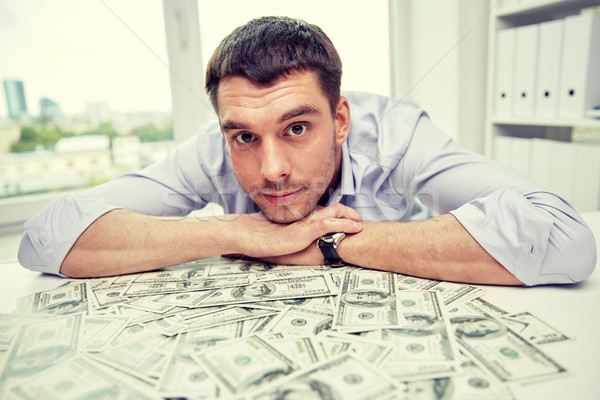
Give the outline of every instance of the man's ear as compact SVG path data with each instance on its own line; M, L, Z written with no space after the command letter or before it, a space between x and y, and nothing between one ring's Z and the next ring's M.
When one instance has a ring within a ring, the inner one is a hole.
M335 120L335 142L337 146L341 146L347 139L350 127L350 108L348 100L344 96L340 96L336 107Z

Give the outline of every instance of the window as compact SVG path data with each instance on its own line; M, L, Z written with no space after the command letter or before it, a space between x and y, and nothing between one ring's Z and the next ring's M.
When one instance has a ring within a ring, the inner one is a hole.
M0 82L0 168L8 172L0 177L0 206L6 211L6 204L24 204L31 195L91 185L113 177L128 170L142 167L153 160L144 153L144 158L140 154L144 147L161 142L164 148L172 146L171 97L162 0L20 0L0 2ZM137 141L136 154L114 159L112 151L121 152L117 138ZM0 219L0 227L8 222L4 219L5 212Z

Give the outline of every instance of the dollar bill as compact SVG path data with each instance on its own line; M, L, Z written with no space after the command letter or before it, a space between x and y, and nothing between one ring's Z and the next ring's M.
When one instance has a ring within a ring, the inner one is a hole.
M447 306L454 305L470 301L483 295L486 292L481 288L476 286L465 284L420 278L398 274L396 275L397 283L397 287L401 289L414 290L419 290L436 291L440 300Z
M7 351L13 339L17 334L21 326L30 323L51 318L52 317L47 315L27 314L18 314L12 313L8 314L4 313L0 315L0 351Z
M292 306L288 306L285 310L281 311L266 328L266 332L282 333L284 337L301 337L315 335L322 331L331 329L333 314L329 313Z
M246 321L255 319L270 315L276 315L275 311L245 307L231 306L209 312L193 318L189 318L175 323L167 329L162 331L162 333L169 336L181 333L208 328L240 321Z
M457 340L464 350L472 356L474 361L478 362L490 371L500 382L528 381L551 377L566 373L566 369L534 345L522 337L499 320L488 314L470 303L465 303L449 311L449 317Z
M353 270L345 272L343 280L341 284L336 311L333 321L333 329L343 331L350 331L357 332L386 327L397 327L404 322L404 318L397 303L394 273L364 270Z
M131 320L128 318L122 318L110 316L85 316L80 342L85 351L94 352L99 352L104 350L109 344L120 332L124 330Z
M11 390L22 400L36 400L40 399L57 400L100 399L129 400L150 400L154 397L127 383L119 376L112 375L93 362L82 357L78 357L70 361L65 362L43 372L34 379L27 380Z
M167 356L163 351L160 351L160 345L167 341L173 341L175 338L168 338L162 335L159 334L151 336L147 336L142 340L131 342L116 346L112 346L102 352L96 353L87 353L88 357L133 376L153 386L158 382L154 372L157 364L164 363Z
M296 274L302 276L311 274L313 270L323 270L319 267L311 267L292 265L278 265L247 261L228 264L214 264L207 267L205 275L206 278L216 278L221 279L233 276L244 276L253 275L261 280L268 280L289 277Z
M219 389L217 385L210 377L203 366L193 360L192 356L218 344L238 337L239 333L235 324L229 324L207 329L184 333L177 336L174 350L169 357L167 368L158 383L157 390L164 397L175 397L214 398L218 397Z
M36 293L29 298L25 297L19 299L17 308L23 313L64 315L76 313L87 312L88 310L86 283L73 281L70 281L54 289L44 291Z
M191 357L205 367L206 371L210 372L226 393L237 394L244 392L248 393L275 382L295 371L299 368L294 362L258 336L251 336L228 342L223 345L214 347Z
M305 337L275 338L269 341L276 349L301 367L307 367L327 358L319 351L319 347L315 345L313 336L309 336ZM265 339L265 334L261 336Z
M384 361L382 367L389 371L391 376L399 381L415 380L427 378L434 378L450 376L456 374L460 369L457 357L458 350L454 338L452 328L444 314L444 307L440 303L436 291L408 290L400 290L397 295L405 318L404 324L400 327L391 329L387 328L378 331L378 337L394 349Z
M552 343L569 340L570 338L541 320L539 318L528 312L522 312L501 316L500 318L503 323L529 341L537 345Z
M27 380L32 376L77 355L79 348L79 340L83 314L72 314L34 322L26 325L21 326L7 353L4 364L0 370L0 393L15 385Z
M205 279L189 281L172 281L143 283L134 282L127 287L123 295L127 297L149 296L160 294L200 291L219 288L232 287L247 285L251 283L249 277L243 277L234 279Z
M95 299L94 301L96 305L100 308L112 305L126 303L129 301L129 297L124 294L127 289L127 285L111 285L111 286L99 289L92 290Z
M335 294L332 288L333 285L327 274L321 274L312 276L288 278L265 281L258 281L249 285L223 289L217 289L198 296L193 293L167 295L156 301L172 304L194 307L214 306L219 305L248 303L258 301L290 299L294 298L317 297L331 295Z
M323 351L327 358L331 358L348 350L360 358L374 365L380 365L383 360L387 358L393 349L391 346L381 341L369 340L356 335L332 331L322 331L315 339Z
M391 399L396 395L398 387L384 372L376 369L371 365L349 354L343 354L339 356L305 369L297 375L268 389L261 393L251 397L254 400L264 400L279 399L287 397L294 398L344 399L365 400Z

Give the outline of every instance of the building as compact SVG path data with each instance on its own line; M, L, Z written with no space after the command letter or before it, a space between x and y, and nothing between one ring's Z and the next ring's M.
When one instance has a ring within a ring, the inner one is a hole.
M103 180L113 177L112 158L108 137L102 136L83 136L61 139L56 145L54 151L46 150L22 153L13 153L0 155L0 197L31 194L60 190L68 190L93 185Z
M23 82L18 80L4 80L3 82L9 116L10 119L19 120L23 116L27 115L27 107L25 95Z
M61 108L59 104L52 100L48 98L41 98L39 102L40 108L40 117L45 120L53 122L57 125L61 125L64 121L64 115Z

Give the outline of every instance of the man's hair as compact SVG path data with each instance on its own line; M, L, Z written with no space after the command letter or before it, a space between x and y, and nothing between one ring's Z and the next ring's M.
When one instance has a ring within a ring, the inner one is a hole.
M298 19L271 16L255 19L237 28L220 42L208 63L206 74L206 90L214 109L218 113L217 97L220 80L228 76L236 76L243 77L261 85L268 86L280 77L284 77L294 70L309 70L315 73L321 90L329 101L332 113L334 114L340 95L342 69L341 60L332 42L319 27Z

